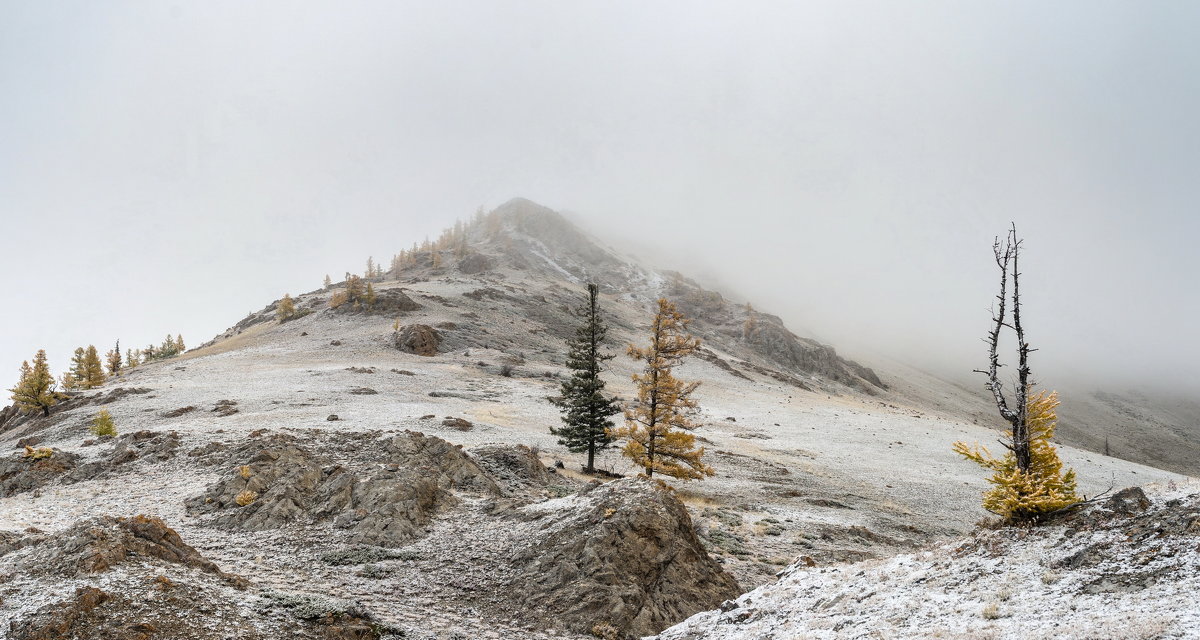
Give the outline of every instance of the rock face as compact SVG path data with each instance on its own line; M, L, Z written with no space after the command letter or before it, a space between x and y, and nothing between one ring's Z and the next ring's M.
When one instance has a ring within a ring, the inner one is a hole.
M351 530L353 542L397 547L416 538L437 512L457 502L453 490L499 496L499 489L461 449L441 439L407 431L380 444L383 468L359 474L318 456L283 436L241 448L234 457L237 463L226 472L226 479L211 486L204 494L187 500L189 512L215 514L212 525L247 530L275 529L294 522L330 522L337 527Z
M710 557L695 534L687 509L669 488L650 479L622 479L584 491L563 508L550 513L535 505L524 510L529 517L546 517L545 535L514 558L520 572L508 590L516 606L552 611L568 628L588 634L598 625L609 625L621 634L648 635L739 595L738 582Z
M19 453L14 454L0 460L0 497L6 497L37 489L54 482L72 483L96 476L103 468L99 463L82 463L79 455L54 449L51 457L36 460Z
M400 328L394 335L394 347L405 352L425 356L432 356L437 355L439 346L442 340L441 336L438 331L428 325L420 324L412 324Z
M532 448L524 445L497 445L483 446L471 449L471 453L488 473L504 490L506 495L520 494L543 489L549 485L554 476L548 471Z
M471 253L460 260L457 266L458 270L463 274L472 275L481 273L494 267L494 261L486 255L479 253Z
M166 525L161 519L139 515L131 518L102 517L78 523L69 529L54 536L52 543L45 542L38 546L45 547L24 563L30 573L49 572L62 577L75 577L104 572L131 559L143 560L150 558L194 568L220 577L233 586L244 587L246 583L244 579L223 572L212 562L203 557L197 550L183 542L178 533Z

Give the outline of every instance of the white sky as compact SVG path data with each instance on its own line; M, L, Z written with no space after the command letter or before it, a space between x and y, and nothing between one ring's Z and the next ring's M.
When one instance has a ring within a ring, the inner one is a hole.
M572 212L584 225L633 248L656 247L657 263L714 279L855 355L887 354L955 373L979 366L993 280L990 239L1014 220L1028 239L1025 267L1030 332L1043 374L1116 383L1167 384L1200 393L1197 286L1200 174L1200 4L1181 2L833 2L827 3L401 2L0 2L0 265L8 295L0 319L0 373L45 346L58 373L77 344L140 346L178 331L196 345L286 292L315 289L324 275L360 270L368 254L381 259L475 211L519 195Z

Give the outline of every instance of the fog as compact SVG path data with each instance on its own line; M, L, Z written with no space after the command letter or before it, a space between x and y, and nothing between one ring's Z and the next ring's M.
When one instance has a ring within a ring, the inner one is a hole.
M0 33L0 261L7 295L0 324L0 374L45 347L58 374L76 345L139 347L179 331L194 346L283 294L317 289L324 275L361 270L368 254L380 260L476 211L520 195L561 210L615 246L687 273L865 361L888 356L957 377L980 365L997 273L990 254L991 239L1014 222L1027 241L1022 258L1028 329L1043 382L1148 387L1200 393L1197 286L1200 182L1200 4L1175 2L479 3L4 2Z

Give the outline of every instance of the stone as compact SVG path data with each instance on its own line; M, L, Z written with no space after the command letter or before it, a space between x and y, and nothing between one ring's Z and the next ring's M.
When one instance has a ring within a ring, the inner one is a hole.
M420 324L405 325L395 332L393 341L395 348L405 352L425 356L432 356L437 355L442 338L439 332L428 325Z

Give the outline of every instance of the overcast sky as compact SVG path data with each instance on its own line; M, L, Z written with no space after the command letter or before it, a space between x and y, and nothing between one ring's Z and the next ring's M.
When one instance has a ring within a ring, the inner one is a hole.
M886 354L950 372L979 367L995 278L990 241L1013 220L1028 239L1024 258L1029 328L1042 374L1122 384L1168 384L1200 392L1200 339L1196 337L1200 170L1200 3L1182 2L542 2L0 2L0 262L7 292L0 316L0 368L15 381L20 361L45 346L57 374L77 344L141 346L178 331L196 345L279 296L317 288L325 274L360 271L368 254L382 259L483 206L520 195L566 211L619 246L658 249L651 262L697 274L859 357Z

